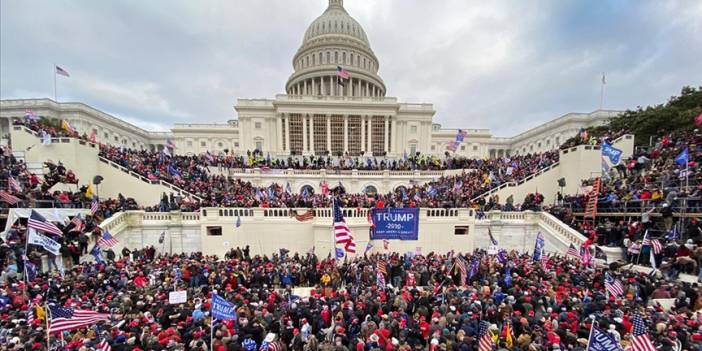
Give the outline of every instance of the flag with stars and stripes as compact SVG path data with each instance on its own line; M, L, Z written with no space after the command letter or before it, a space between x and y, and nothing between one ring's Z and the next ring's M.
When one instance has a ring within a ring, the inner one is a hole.
M47 221L44 217L34 210L32 210L28 222L28 228L32 228L40 231L60 236L64 234L57 226L52 223Z
M618 298L622 296L624 291L623 285L608 272L606 273L605 274L605 288L609 293Z
M351 230L346 222L342 212L341 207L338 200L335 200L333 204L333 223L335 236L336 240L336 244L343 244L344 248L347 253L356 253L356 245Z
M8 180L8 186L10 190L16 193L20 193L24 190L23 189L20 183L13 177L9 177Z
M467 268L466 263L464 259L460 257L456 257L456 264L459 269L460 273L460 275L461 285L465 285L466 281L467 273Z
M91 202L90 212L92 216L93 215L99 210L99 201L95 197Z
M97 244L102 247L105 248L110 248L116 246L119 242L116 238L111 235L108 231L104 231L101 237L98 239Z
M19 198L3 190L0 190L0 199L10 205L14 205L18 203L20 200Z
M376 262L376 270L380 273L384 275L387 275L387 270L386 263L384 260L380 260Z
M107 340L103 338L99 344L97 346L97 350L102 351L111 351L111 347Z
M571 243L566 253L567 256L571 256L575 258L580 259L581 257L579 250Z
M643 240L642 245L645 246L650 246L654 254L660 254L662 250L662 245L658 239L651 239L647 237Z
M99 322L109 320L109 314L101 313L89 310L78 310L70 308L65 308L54 305L49 307L49 332L59 332L67 330L71 330L98 323Z
M656 349L652 342L648 333L647 327L641 316L638 313L633 316L632 343L632 351L655 351Z
M489 329L490 323L486 321L481 321L480 325L479 334L478 333L479 339L479 344L478 351L491 351L494 346L494 342L490 334Z

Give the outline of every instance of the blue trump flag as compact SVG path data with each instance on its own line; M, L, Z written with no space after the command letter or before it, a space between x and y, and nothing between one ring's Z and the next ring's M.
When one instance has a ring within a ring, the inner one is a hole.
M608 157L612 164L615 165L619 164L621 155L622 155L622 150L613 147L609 142L605 141L602 144L602 146L601 150L602 156Z
M543 253L543 249L545 244L545 240L544 235L540 232L539 231L536 237L535 244L535 246L533 256L533 261L536 262L540 261Z
M223 298L216 294L213 294L212 301L211 311L214 318L220 320L237 320L237 315L233 304L227 301Z
M609 334L599 329L600 328L593 327L592 335L588 346L588 350L599 351L622 351L622 349L614 338Z
M685 148L675 159L676 164L683 166L689 163L689 151L687 147L685 147Z
M344 249L340 248L336 248L336 258L339 259L344 257Z

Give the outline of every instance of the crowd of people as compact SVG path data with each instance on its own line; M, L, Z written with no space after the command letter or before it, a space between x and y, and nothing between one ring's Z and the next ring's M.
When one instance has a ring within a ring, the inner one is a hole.
M702 155L700 147L702 136L698 131L663 135L648 148L638 148L632 157L623 160L600 178L601 186L598 193L593 192L594 179L584 181L582 189L577 195L563 197L556 206L549 209L553 214L585 235L597 237L601 245L621 247L629 260L650 266L651 239L661 243L662 249L654 255L656 262L675 275L681 272L695 274L702 278L702 272L699 268L702 261L702 252L698 245L702 240L702 226L698 218L678 220L683 213L700 213L700 198L702 186L699 182L702 170L699 165ZM588 199L597 196L597 215L594 221L574 214L586 212ZM612 213L630 213L626 216L613 216Z
M388 160L378 161L372 158L345 158L307 157L298 162L291 159L285 161L273 160L256 152L250 152L245 156L215 155L208 153L195 156L174 155L173 150L168 147L161 151L135 150L108 145L100 145L100 155L151 180L165 180L203 199L202 201L189 197L170 196L153 206L144 205L146 210L175 210L192 211L209 206L250 207L330 207L329 194L335 190L341 195L343 204L348 207L372 207L380 205L388 207L459 207L480 206L471 200L482 193L506 182L516 182L558 161L558 151L485 160L447 157L443 160L435 157L417 155L399 160ZM287 184L276 184L266 187L257 187L248 182L219 174L212 174L208 167L238 168L243 167L288 167L344 169L352 168L365 169L442 169L457 168L466 170L462 175L441 177L434 181L424 184L414 184L409 187L401 187L387 194L346 193L340 184L320 184L322 192L304 191L295 193ZM46 126L39 121L26 121L26 126L38 132L57 133L55 129Z
M471 253L430 253L426 255L392 253L364 255L337 261L325 255L289 253L285 250L269 256L253 255L247 247L232 249L223 259L198 253L171 255L149 252L76 265L64 272L42 273L25 283L12 253L0 249L3 270L0 294L0 342L9 350L44 350L47 343L46 308L49 304L80 310L93 310L109 314L106 320L59 333L49 333L50 343L64 350L94 350L104 341L114 350L415 350L477 350L480 338L487 335L497 350L586 350L593 318L597 326L625 349L632 347L633 320L642 315L649 338L660 350L692 350L702 347L702 297L699 286L620 268L583 266L578 261L554 254L535 262L530 255L511 252L498 257L479 250ZM232 320L213 320L210 312L214 293L235 305L237 317ZM622 284L622 295L609 294L604 286L609 273ZM186 302L169 304L169 291L187 291ZM658 298L675 299L670 307L655 302ZM468 271L462 274L458 261L470 262Z

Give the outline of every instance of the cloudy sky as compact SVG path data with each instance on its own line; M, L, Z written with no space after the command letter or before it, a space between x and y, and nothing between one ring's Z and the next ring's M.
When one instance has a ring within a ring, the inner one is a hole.
M446 127L491 128L494 135L509 136L569 112L589 112L599 107L601 74L606 71L605 108L622 109L661 103L685 85L702 86L702 1L617 0L599 1L575 0L569 1L345 0L345 8L362 24L380 61L380 73L388 88L388 94L409 102L432 102L437 112L435 121ZM235 118L233 107L237 98L270 98L284 90L284 84L292 70L291 59L300 44L307 25L324 11L327 0L180 1L176 0L65 1L4 0L0 2L0 98L53 97L53 63L69 71L72 77L58 79L59 101L80 101L150 129L166 130L174 121L213 122Z

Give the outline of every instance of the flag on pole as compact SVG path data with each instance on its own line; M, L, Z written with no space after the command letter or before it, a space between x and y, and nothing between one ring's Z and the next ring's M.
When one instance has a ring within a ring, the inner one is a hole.
M345 244L344 249L349 253L355 253L355 249L356 247L354 239L350 229L347 224L343 215L340 204L337 198L333 203L333 209L334 221L333 223L336 241L336 244Z
M365 254L366 254L371 250L373 246L372 242L369 241L366 246L364 253Z
M212 297L212 307L211 305L212 316L218 320L237 320L237 315L234 305L230 302L221 297L217 294L213 294Z
M384 275L387 275L387 271L386 262L383 260L378 260L376 263L376 270Z
M31 109L27 109L26 108L24 117L29 120L35 122L39 120L40 119Z
M460 257L456 257L456 262L455 260L456 265L459 269L460 273L460 277L461 285L465 285L466 283L467 273L467 269L466 262L459 256Z
M116 238L111 235L108 231L104 231L101 237L98 239L97 244L102 247L105 248L110 248L116 246L119 242Z
M49 332L53 333L67 330L71 330L98 323L101 321L106 321L110 319L110 315L89 310L78 310L71 308L65 308L54 305L50 305L49 308L50 315L49 324Z
M175 143L174 143L170 138L166 140L166 147L170 149L175 149L176 147Z
M70 74L64 69L56 65L55 66L55 73L59 75L61 75L66 77L70 77Z
M571 243L566 253L567 256L571 256L575 258L580 259L581 257L580 253L576 247Z
M239 214L237 217L236 226L236 228L239 228L241 225L241 219Z
M606 77L604 71L602 75L602 79L601 81L603 85L606 84Z
M8 179L8 186L11 191L17 193L21 193L23 190L22 186L18 180L11 176Z
M159 244L163 244L165 240L165 231L163 231L160 235L158 241Z
M683 166L688 164L689 160L689 152L688 147L685 147L681 152L675 159L675 162L679 165Z
M50 252L55 255L60 255L61 244L51 239L50 238L39 233L35 229L31 228L28 231L27 244L37 245L43 247L46 251Z
M18 203L20 200L18 197L14 196L3 190L0 190L0 199L10 205L14 205Z
M28 228L32 228L40 231L60 236L64 234L57 226L52 223L48 222L44 217L34 210L32 210L28 222Z
M94 129L93 129L90 134L89 137L89 141L93 143L97 143L97 131Z
M100 351L111 351L111 347L110 345L104 337L98 345L97 349Z
M616 279L608 272L606 273L605 274L605 288L609 293L618 298L622 296L624 291L623 285L622 285L620 281Z
M350 79L350 77L349 72L342 67L341 66L337 66L337 76L342 79L346 80Z
M581 259L581 264L587 266L591 265L592 261L592 257L590 251L589 246L586 246L582 245L580 249Z
M621 347L614 337L607 332L603 331L596 327L593 327L592 334L588 346L588 350L597 351L622 351Z
M90 211L91 215L95 215L99 209L99 201L96 199L98 198L93 198L92 202L91 200L91 204Z
M651 340L649 336L647 327L642 318L640 314L636 313L633 318L632 341L632 351L655 351L656 349Z
M381 272L377 272L376 277L377 275L377 285L379 289L384 290L386 286L385 278L383 274Z
M662 250L662 245L658 239L651 239L647 237L643 239L642 244L644 246L650 246L653 253L656 254L660 254Z
M389 250L389 242L390 244L389 240L385 239L383 241L384 250Z
M478 333L479 339L479 344L478 351L491 351L494 346L494 342L490 334L489 329L490 323L486 321L481 321L480 325L479 334Z
M102 253L101 248L99 245L95 245L93 249L90 252L91 255L94 256L95 260L99 263L101 264L105 262L105 260Z
M68 121L64 119L61 123L62 129L70 133L77 133L77 131Z
M24 261L25 273L27 281L32 282L35 280L38 273L38 269L36 265L27 259L26 260L26 255Z
M595 246L595 257L596 259L600 259L606 262L608 261L608 258L606 254L603 249L598 246Z

